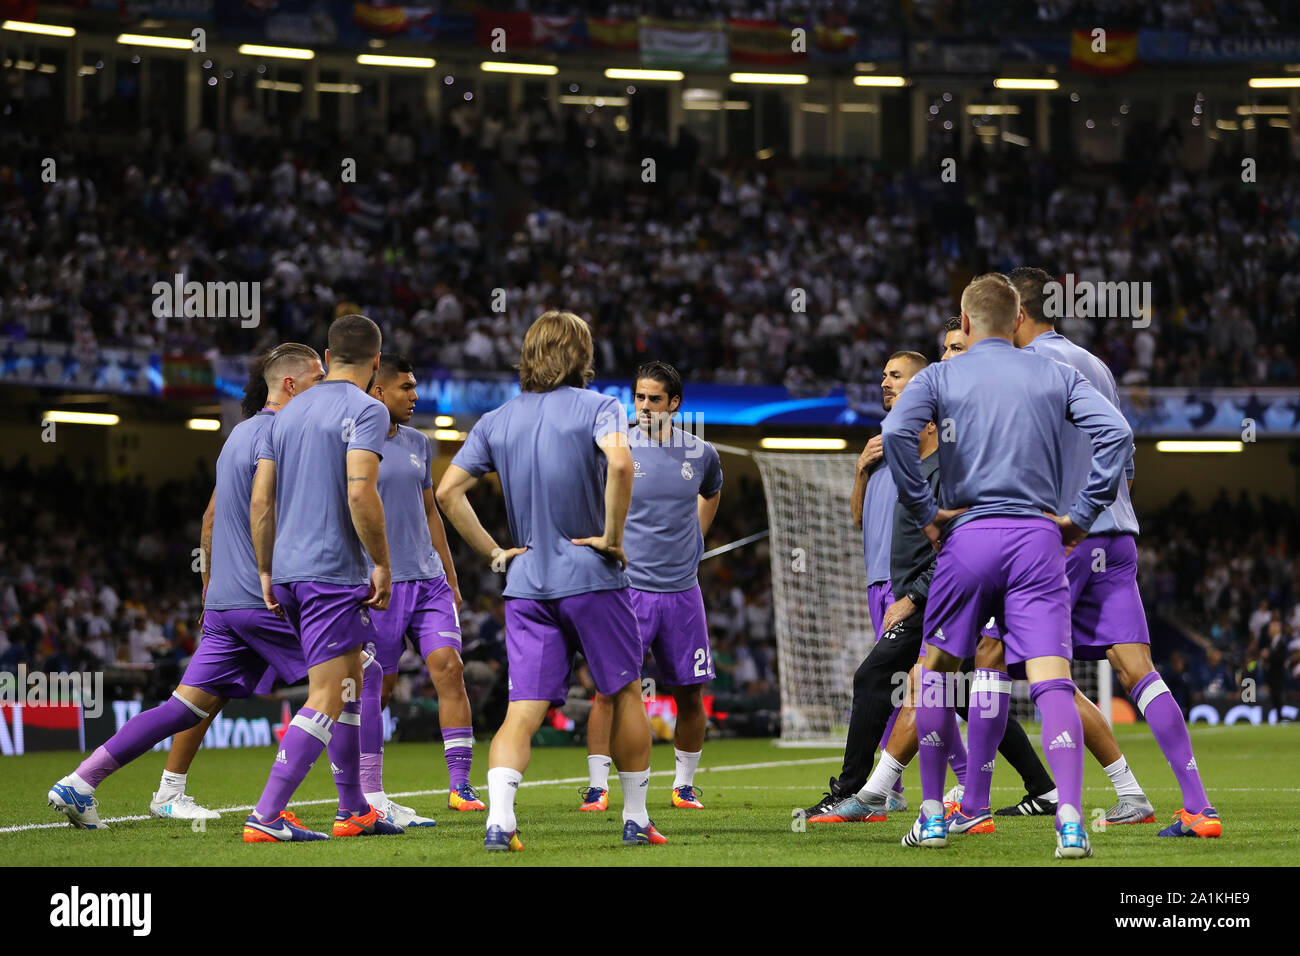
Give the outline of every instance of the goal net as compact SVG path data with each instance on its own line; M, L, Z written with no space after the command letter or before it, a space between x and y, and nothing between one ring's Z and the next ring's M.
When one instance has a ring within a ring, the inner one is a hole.
M765 492L771 535L770 542L773 605L781 702L781 735L777 743L784 746L842 745L851 711L853 674L876 641L865 600L867 587L862 534L853 523L849 501L855 474L857 454L828 454L753 452ZM1072 671L1077 686L1110 717L1109 672L1099 686L1097 663L1073 662ZM1016 681L1012 690L1012 715L1023 722L1037 720L1027 682Z

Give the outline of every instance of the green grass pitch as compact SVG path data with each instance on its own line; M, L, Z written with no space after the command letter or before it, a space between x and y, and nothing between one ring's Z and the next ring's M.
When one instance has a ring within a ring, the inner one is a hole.
M941 851L902 848L898 841L914 816L898 813L882 824L809 825L799 833L791 810L813 804L838 766L839 753L831 749L779 749L766 740L723 740L707 742L697 782L704 790L705 811L674 810L668 806L673 760L671 747L654 747L649 811L669 844L653 847L622 848L619 787L614 783L609 813L578 813L578 789L585 780L585 753L577 748L537 748L516 805L525 852L487 855L482 848L484 814L451 812L445 808L445 774L440 745L390 744L385 768L388 791L439 822L437 828L413 829L401 837L337 840L311 845L245 845L240 838L242 820L264 783L273 753L268 749L201 751L189 774L189 792L207 806L230 810L200 833L185 822L135 818L112 823L108 832L75 831L46 806L46 789L79 762L76 753L37 754L0 759L0 858L8 865L63 866L147 866L408 865L412 866L647 865L763 866L768 865L1052 865L1053 835L1048 818L998 818L996 835L956 837ZM1195 728L1192 740L1209 792L1225 823L1221 840L1157 840L1157 825L1127 826L1091 834L1096 858L1057 866L1295 866L1300 859L1300 837L1292 823L1300 794L1300 726ZM1180 803L1174 779L1145 726L1117 728L1119 743L1155 805L1160 827ZM115 774L98 791L101 819L145 815L165 757L152 752ZM310 826L327 830L336 806L327 761L320 760L297 795L296 813ZM1087 819L1114 803L1111 787L1096 762L1087 757L1083 808ZM994 782L994 804L1013 804L1022 794L1014 775L1000 760ZM486 769L487 741L477 743L473 780L481 787ZM913 808L920 797L916 762L903 778ZM53 827L13 829L30 824L57 824Z

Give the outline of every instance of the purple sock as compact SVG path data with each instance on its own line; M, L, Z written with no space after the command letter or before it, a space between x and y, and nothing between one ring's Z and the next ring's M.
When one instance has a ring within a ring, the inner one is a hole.
M373 660L364 669L361 696L360 769L361 787L364 793L378 793L383 791L382 775L384 730L382 708L382 672L378 662Z
M956 716L946 689L946 674L930 671L922 667L920 688L915 708L916 727L922 784L922 803L936 802L942 814L942 800L948 754L951 742L956 733Z
M362 816L370 810L360 783L360 742L362 702L355 700L344 704L343 711L335 725L328 747L329 759L339 797L339 808Z
M961 810L969 815L985 810L991 806L990 792L996 753L1006 728L1009 714L1010 679L1007 673L988 669L975 669L971 688L971 696L967 715L969 756L967 770L962 782L965 787Z
M97 787L108 775L137 758L168 737L197 725L205 715L174 694L159 706L136 715L130 720L102 746L96 749L77 769L76 773L92 787Z
M323 749L330 742L335 725L325 714L303 706L295 715L283 738L266 785L254 811L261 822L268 823L275 819L286 807L290 798L304 779Z
M1063 822L1082 822L1083 737L1082 724L1074 699L1076 687L1071 679L1052 679L1031 685L1030 696L1042 714L1041 741L1051 774L1057 785L1058 794L1057 827ZM1062 818L1062 814L1068 807L1075 816Z
M959 784L963 784L967 773L967 748L961 734L960 727L955 721L955 711L954 713L954 732L949 747L947 758L948 765L952 768Z
M448 771L450 789L455 790L468 783L472 760L473 731L471 727L444 727L441 732L444 744L445 759Z
M1147 722L1163 754L1171 766L1182 792L1183 808L1192 813L1198 813L1211 806L1197 768L1189 732L1181 711L1158 673L1153 670L1140 679L1130 692L1130 696Z
M879 747L881 751L885 750L902 707L896 706L890 716L882 734Z

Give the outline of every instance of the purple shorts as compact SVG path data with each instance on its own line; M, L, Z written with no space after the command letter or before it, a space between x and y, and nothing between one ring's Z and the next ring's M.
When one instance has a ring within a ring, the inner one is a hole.
M289 624L265 608L205 610L201 640L180 682L225 698L243 698L255 693L266 693L276 676L288 683L294 683L306 677L307 667L297 635Z
M657 592L629 589L631 603L636 615L643 650L651 650L667 687L681 687L705 683L715 678L702 593L698 585L682 592Z
M1132 535L1101 535L1085 538L1066 558L1066 573L1070 588L1072 640L1075 660L1102 660L1111 646L1130 643L1150 645L1150 637L1137 583L1137 552L1135 540ZM1002 640L1002 634L996 627L984 631L992 638Z
M1137 583L1137 550L1133 535L1100 535L1085 538L1066 558L1066 570L1070 591L1074 656L1081 660L1099 660L1105 658L1107 649L1116 644L1150 644L1150 637Z
M940 551L925 610L924 628L926 643L961 659L973 657L983 625L992 615L1004 636L1005 656L1009 666L1040 657L1071 657L1069 602L1069 588L1065 572L1065 555L1058 527L1047 518L991 517L970 521L949 534Z
M630 587L542 600L509 597L505 602L510 700L546 700L558 707L567 699L567 684L574 652L581 649L598 691L609 697L631 682L639 681L644 656L635 613L629 595Z
M362 605L370 593L369 585L351 586L306 581L273 585L273 594L283 609L286 619L298 635L308 669L333 659L376 639L371 617L371 609Z
M395 673L407 639L411 640L423 660L434 650L449 647L461 651L462 639L453 593L444 575L434 579L394 582L388 609L380 611L371 609L370 615L376 631L374 639L378 659L385 675Z
M867 590L868 610L877 642L883 637L883 621L887 608L895 602L891 582L880 582L869 585Z

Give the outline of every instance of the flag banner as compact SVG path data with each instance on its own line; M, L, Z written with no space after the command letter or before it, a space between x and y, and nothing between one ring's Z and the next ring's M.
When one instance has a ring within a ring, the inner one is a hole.
M215 20L223 38L292 45L327 46L351 40L352 4L341 0L227 0L215 5Z
M731 61L736 62L759 63L792 63L805 61L808 57L808 43L807 28L799 27L805 31L797 53L795 49L795 25L765 20L729 19L728 24L728 39Z
M592 48L633 51L638 49L640 25L635 20L586 18L586 28Z
M420 39L431 39L437 36L438 15L434 7L416 6L394 6L383 4L355 3L353 7L353 23L369 36L403 36Z
M1000 48L994 44L967 42L953 42L926 40L911 42L908 54L908 68L922 72L945 73L993 73L997 71L1000 61Z
M1094 37L1091 30L1074 30L1071 37L1071 66L1075 71L1101 75L1114 75L1130 72L1138 66L1138 31L1105 30L1103 35Z
M587 22L584 18L542 15L533 14L532 19L532 39L535 46L549 50L564 51L585 48L588 44Z
M1000 54L1003 61L1055 63L1066 63L1071 57L1071 37L1063 33L1054 35L1038 36L1018 36L1003 37L1000 46Z
M533 14L526 12L480 11L475 12L476 33L475 38L478 45L500 53L511 53L518 50L531 49L535 44L533 30ZM500 40L504 40L504 50L500 49Z
M639 42L642 62L647 65L655 65L706 68L718 68L727 65L728 49L726 25L724 21L701 23L660 20L646 17L640 21Z

